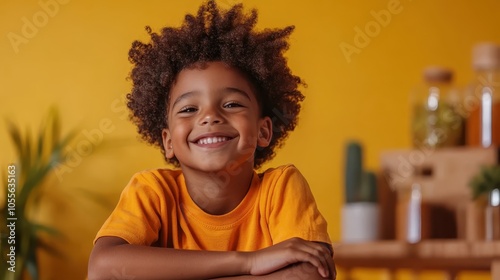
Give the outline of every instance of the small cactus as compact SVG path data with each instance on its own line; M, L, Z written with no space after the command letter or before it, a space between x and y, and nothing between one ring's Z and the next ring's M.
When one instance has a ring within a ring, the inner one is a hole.
M363 162L362 161L362 149L361 145L357 142L348 142L346 149L346 154L345 177L345 189L346 203L356 202L359 191L361 185L362 171Z
M345 193L346 203L361 202L377 202L377 189L375 173L363 170L363 150L361 144L355 141L351 141L346 145L345 180Z

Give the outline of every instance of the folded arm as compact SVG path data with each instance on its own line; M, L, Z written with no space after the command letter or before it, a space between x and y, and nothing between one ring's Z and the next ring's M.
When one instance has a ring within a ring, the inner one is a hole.
M224 277L223 279L253 279L257 277L261 279L287 279L293 276L297 279L334 279L334 265L329 251L322 245L296 238L291 239L264 249L253 252L241 252L229 251L225 252L207 251L183 250L134 245L129 244L123 239L116 237L102 237L97 240L89 261L89 280L100 279L203 279L213 279Z
M325 278L321 276L318 272L317 268L309 263L298 263L268 274L259 276L247 275L226 277L216 278L214 279L221 280L253 280L251 279L260 280L281 280L286 279L309 280L315 280L336 279L336 271L332 272L331 276Z

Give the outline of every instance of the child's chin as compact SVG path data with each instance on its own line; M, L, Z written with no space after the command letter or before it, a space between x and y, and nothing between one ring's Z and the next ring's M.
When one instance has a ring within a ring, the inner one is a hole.
M192 168L201 171L213 174L217 174L224 177L229 176L237 176L239 172L240 172L245 168L253 168L253 156L249 161L244 159L239 161L233 160L218 159L202 161L198 162L190 168Z

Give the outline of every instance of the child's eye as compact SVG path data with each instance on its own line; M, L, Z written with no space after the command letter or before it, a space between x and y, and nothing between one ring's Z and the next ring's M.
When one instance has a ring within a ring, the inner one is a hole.
M192 106L187 106L182 108L177 112L180 113L192 113L197 111L197 108Z
M225 108L229 108L244 107L244 106L239 103L234 101L229 101L231 102L227 102L222 106Z

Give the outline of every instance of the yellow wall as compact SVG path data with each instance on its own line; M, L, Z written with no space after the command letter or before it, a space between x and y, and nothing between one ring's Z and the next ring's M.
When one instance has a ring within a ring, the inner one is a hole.
M334 241L340 241L340 208L343 202L342 176L343 148L348 139L360 139L365 145L367 168L377 169L379 152L389 149L409 147L408 90L420 81L421 69L430 64L444 65L456 70L458 84L464 84L471 79L470 52L473 44L483 40L500 42L498 35L500 2L493 0L463 1L398 0L354 1L345 0L329 1L250 0L244 2L246 6L260 9L259 27L282 27L293 23L297 28L291 39L289 62L294 72L304 78L309 86L304 92L306 96L299 126L275 159L268 166L292 162L304 173L329 224L329 231ZM44 214L40 219L62 230L66 237L54 243L67 254L62 261L42 255L42 279L78 279L84 277L93 236L117 199L120 191L134 171L163 165L159 151L137 141L134 127L127 121L122 98L131 86L125 79L130 68L126 55L133 39L147 39L143 26L150 25L155 31L165 25L178 25L186 12L195 12L201 1L170 1L24 0L1 0L0 8L0 115L24 124L36 125L49 106L55 104L60 107L65 128L78 127L79 135L74 145L86 140L89 133L97 144L101 139L97 135L101 132L103 143L89 154L74 159L73 165L51 180L53 184L44 199ZM14 154L7 138L4 122L0 122L0 167L14 161ZM104 195L107 202L105 207L86 196L81 189ZM370 35L364 42L356 33L367 28ZM236 0L220 0L220 4L227 7ZM382 23L376 23L376 16L387 15ZM346 56L341 47L353 52Z

